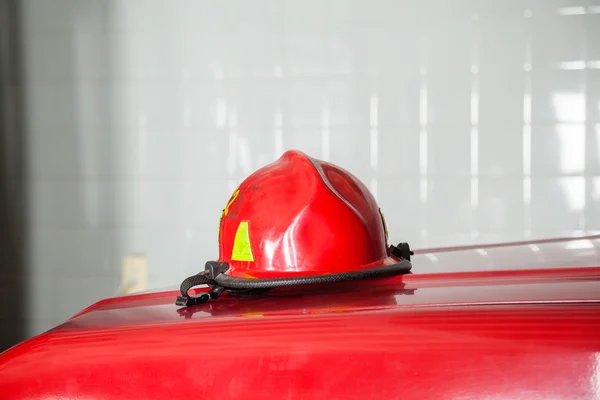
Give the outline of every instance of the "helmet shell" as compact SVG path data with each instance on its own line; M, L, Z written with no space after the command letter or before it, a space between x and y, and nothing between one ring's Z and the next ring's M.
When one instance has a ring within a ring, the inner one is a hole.
M290 150L284 153L278 160L256 171L245 179L231 197L222 213L219 228L219 261L229 263L229 275L248 278L265 278L314 275L346 272L392 264L400 261L388 252L387 231L383 216L374 197L363 183L349 172L335 165L308 156L302 152Z

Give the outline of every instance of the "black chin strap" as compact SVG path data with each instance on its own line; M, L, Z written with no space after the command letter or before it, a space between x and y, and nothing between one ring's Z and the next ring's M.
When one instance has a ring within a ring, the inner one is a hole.
M355 271L334 274L281 278L259 279L238 278L224 274L229 268L228 264L211 261L207 262L204 271L185 279L180 286L181 296L177 297L176 304L180 306L190 306L200 304L219 297L224 290L239 294L265 291L272 288L319 284L324 284L357 280L389 277L410 272L412 267L410 257L413 253L407 243L401 243L397 246L390 246L389 250L391 254L399 258L399 262L395 264ZM210 290L195 296L189 296L188 291L198 285L208 285Z

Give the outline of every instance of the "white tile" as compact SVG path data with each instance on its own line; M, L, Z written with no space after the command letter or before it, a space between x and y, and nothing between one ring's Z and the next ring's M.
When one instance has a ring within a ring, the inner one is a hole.
M380 0L374 3L368 4L355 0L347 0L343 2L337 2L337 7L340 8L345 7L345 15L347 19L351 21L372 22L381 22L382 19L385 19L385 13L382 6L385 2Z
M600 177L595 177L587 181L588 185L587 191L585 219L586 229L599 229L600 225Z
M324 62L326 49L325 42L325 28L322 26L313 26L308 32L303 28L294 28L286 26L283 31L283 35L281 40L284 71L291 76L316 77L323 75L326 71Z
M136 205L140 224L146 227L161 228L178 226L182 223L181 206L184 200L183 196L185 188L183 184L179 182L165 181L143 181L139 183L140 197Z
M101 34L80 34L71 37L68 43L71 49L72 59L70 60L74 72L71 78L79 82L94 81L101 81L106 82L111 75L113 66L111 62L113 55L113 49L107 35L103 33Z
M163 2L156 0L131 0L127 1L117 0L112 0L109 2L113 16L108 27L111 31L126 32L168 32L176 23L173 19L174 11L173 7Z
M137 81L145 81L149 83L159 80L181 80L181 71L176 68L181 65L185 48L182 48L182 39L161 29L136 32L113 32L107 36L108 44L111 48L110 59L106 60L114 72L111 72L115 77ZM194 39L194 36L182 36L185 43L190 47L192 43L188 38ZM135 26L134 21L127 26ZM164 20L166 24L168 20Z
M370 119L370 99L372 95L362 82L349 79L332 79L327 82L326 87L327 92L326 96L330 117L330 124L346 126L344 125L364 126L368 124Z
M287 89L284 93L283 104L288 104L285 110L289 115L289 119L292 125L300 125L321 126L325 119L331 124L331 111L327 103L326 89L319 80L311 79L296 79L288 81Z
M275 117L277 112L281 112L281 98L277 91L274 81L268 80L249 80L241 82L235 82L229 85L228 95L230 95L229 100L236 113L236 122L239 129L249 129L258 128L267 129L272 128L275 124Z
M103 0L57 0L50 3L43 0L28 0L23 2L23 9L24 23L28 31L45 34L50 32L54 33L61 32L68 33L73 31L82 32L99 32L105 29L106 20L109 15L110 4Z
M84 178L88 179L93 178L124 178L139 177L148 166L148 143L147 136L135 130L123 127L107 128L98 128L92 127L87 129L63 131L53 137L54 142L56 162L56 176L65 179Z
M555 179L532 179L531 186L531 222L532 230L562 230L570 230L581 229L581 218L585 204L585 181L583 177L566 177Z
M41 228L34 225L30 227L29 235L30 255L30 271L32 280L40 279L44 279L49 276L52 276L58 264L58 258L60 253L57 247L57 237L55 228Z
M521 124L482 124L478 131L478 168L480 174L501 176L508 175L519 179L523 173L523 128Z
M378 166L378 174L381 176L387 176L419 178L420 174L419 153L419 128L415 126L385 126L377 130Z
M53 171L53 177L58 178L69 178L73 179L85 175L85 164L92 164L98 156L97 151L102 149L102 147L96 147L96 154L90 153L88 137L82 135L83 132L72 129L66 129L52 135L53 145L49 150L52 149L55 160Z
M144 155L145 160L144 165L141 171L141 175L150 179L163 179L167 178L174 179L185 174L183 162L185 154L194 150L185 148L185 134L182 132L153 132L147 134L145 140L145 145L146 151ZM200 158L204 155L202 151L197 151Z
M479 41L477 57L480 70L484 71L490 68L506 68L523 70L526 57L526 44L529 39L528 27L531 19L523 17L526 5L519 1L506 1L501 3L476 4L473 11L477 14L477 21L472 17L473 24L479 29ZM509 79L503 79L504 82L509 83Z
M517 123L522 124L524 120L525 82L526 76L523 70L524 61L518 65L504 66L506 65L481 66L478 75L478 89L476 93L478 97L478 122L483 125L503 127L508 124L512 126Z
M523 200L523 183L521 179L491 178L481 178L478 185L479 190L478 195L478 231L484 235L514 235L525 230L524 218L525 214L525 206Z
M31 160L34 165L38 164L38 168L48 167L36 173L42 178L77 179L102 179L139 176L142 165L143 158L141 153L140 138L138 134L124 129L103 129L91 128L83 130L66 130L62 132L49 132L48 138L36 139L45 147L38 151L46 151L41 160ZM45 142L52 142L46 146Z
M56 172L57 162L59 158L59 152L56 146L56 137L53 132L37 132L32 129L29 136L27 149L28 171L29 175L35 179L48 179L56 177Z
M140 254L146 257L148 267L149 279L168 279L170 284L177 284L187 276L182 277L184 269L183 254L185 239L185 229L155 229L146 228L142 229L123 229L119 231L119 250L116 257L121 260L126 256L130 254ZM211 230L213 241L216 236L215 230Z
M108 91L108 95L111 100L111 104L110 113L111 117L109 121L112 127L119 128L126 128L131 134L140 131L141 125L145 123L147 128L148 120L147 109L143 107L141 100L143 95L147 95L149 89L142 90L146 83L132 80L126 80L123 82L118 82L107 87Z
M442 125L469 125L471 122L471 83L470 62L465 62L461 66L450 68L440 68L449 60L439 60L440 64L437 64L428 68L427 77L427 122L431 124ZM449 73L454 78L448 79Z
M108 78L100 77L98 79L81 81L71 89L69 94L72 104L72 108L76 118L74 124L74 130L85 134L91 130L104 130L105 132L114 128L117 121L114 120L115 109L124 108L124 105L118 101L118 97L113 89L114 85L110 86L106 83ZM106 67L98 65L98 69L105 69ZM104 75L104 73L99 71L97 75Z
M76 125L76 108L74 95L75 87L71 84L41 84L33 83L27 89L27 94L28 102L26 110L26 114L32 128L37 132L44 132L53 131L57 132L68 131L74 129Z
M239 71L234 71L239 75L245 77L273 77L275 74L275 65L279 65L281 59L278 53L279 46L277 46L279 29L276 22L271 21L264 24L241 25L234 40L233 46L235 57L235 62L228 67L226 71L235 66Z
M585 72L580 70L553 71L541 70L532 71L532 99L531 104L532 122L546 123L551 122L580 123L585 121L585 91L584 80Z
M79 228L104 226L111 223L113 212L113 206L111 198L114 189L104 182L92 181L60 180L52 180L48 181L32 181L30 196L30 205L33 226L51 228Z
M86 132L82 131L68 131L62 132L53 138L55 151L56 163L55 171L56 177L72 179L85 177L88 178L108 175L112 172L113 162L105 159L111 156L111 139L108 133L103 134L94 130Z
M64 228L95 228L109 225L113 217L113 206L111 198L113 187L106 182L87 180L83 181L67 180L60 180L53 183L54 198L55 202L54 217L54 226Z
M221 27L220 23L230 27L264 25L274 18L281 7L276 0L259 0L251 3L236 1L226 1L216 2L206 1L186 0L169 6L175 12L174 19L179 26L180 21L184 21L186 27L190 29L195 28L197 29L207 25L212 28Z
M600 37L600 13L589 15L586 16L586 33L588 38L593 38ZM587 46L586 51L588 60L600 60L600 43L596 40L588 40L586 43Z
M592 122L600 122L600 70L590 70L586 73L588 74L586 99L587 109L586 116L586 120ZM600 56L598 59L600 60Z
M427 219L427 231L439 235L443 235L466 234L472 232L476 226L475 216L475 212L471 204L471 199L470 188L471 180L468 178L456 179L447 179L429 180L427 183L427 191L428 193L426 211Z
M586 38L585 26L586 16L584 15L560 16L555 7L545 7L534 10L535 14L532 18L532 46L537 50L532 52L534 64L543 66L561 62L581 60L584 53ZM552 43L552 46L548 46L547 43Z
M139 177L146 168L148 161L147 152L148 150L146 137L142 131L124 129L114 129L110 131L110 139L104 138L102 132L94 137L93 141L97 141L98 145L107 146L107 150L102 153L103 157L99 162L102 171L106 170L111 174L118 177Z
M438 13L430 15L428 19L435 29L426 46L426 51L428 115L428 122L442 124L461 124L470 123L470 111L471 71L473 47L476 37L476 30L469 17L472 12L465 7L458 8L448 7L447 13ZM435 40L435 37L444 37L444 40ZM436 4L441 8L442 4ZM452 79L447 78L452 75Z
M384 178L377 181L378 192L377 201L385 217L389 233L389 239L391 243L398 242L409 242L411 245L418 240L421 231L425 225L425 210L419 198L419 191L420 183L418 179L404 179Z
M29 209L31 225L34 227L44 228L55 227L55 217L57 200L53 181L49 180L34 180L29 182L29 190L28 209Z
M370 138L368 125L335 126L331 129L330 140L330 161L346 168L353 170L356 175L361 176L365 179L369 176L372 170L370 159Z
M223 2L214 5L212 2L193 0L182 0L170 5L173 13L173 20L178 22L172 29L176 29L182 32L196 32L208 29L213 29L225 18L230 14L225 12L220 16L214 13L214 9L219 7Z
M281 6L283 13L282 17L284 25L299 26L310 26L325 24L326 8L326 4L318 0L309 0L302 3L299 3L293 0L285 0L281 2Z
M595 125L588 124L586 132L586 152L585 156L586 166L586 171L591 174L595 175L600 174L600 123L593 124Z
M139 129L166 131L170 131L182 127L183 123L183 112L180 101L179 89L171 83L157 83L138 85L134 90L133 94L136 104L136 110L138 114L138 120L137 125Z
M75 49L73 43L73 36L67 33L32 33L26 37L25 49L24 49L27 62L26 67L28 79L36 83L67 83L75 81L77 71L75 61Z
M390 81L397 79L404 79L409 75L404 71L411 70L419 70L429 45L428 39L431 34L422 26L418 26L418 18L410 20L413 14L409 9L396 14L392 17L393 13L388 14L386 20L379 22L358 23L352 20L347 23L346 43L348 44L351 64L351 72L358 74L366 74L371 79L375 80L383 74L391 74L396 75ZM436 65L436 62L432 62L431 66Z
M224 208L231 194L226 181L214 180L210 181L206 180L187 182L183 186L180 212L181 216L181 226L189 230L198 230L200 235L202 236L206 227L208 232L207 236L212 237L213 229L209 227L217 225L221 210Z
M457 128L435 125L427 130L427 144L428 148L427 161L428 165L427 170L428 174L448 176L469 176L470 172L471 148L471 130L469 125Z
M134 241L128 244L127 249L147 255L149 268L149 288L158 288L171 285L176 286L180 284L183 279L204 269L205 262L218 259L217 223L213 224L205 224L203 228L166 231L161 232L152 230L136 232ZM207 227L214 226L214 229L207 229Z
M137 213L136 224L142 227L156 229L195 228L218 223L218 217L231 193L229 192L226 181L204 181L191 182L181 181L143 181L139 183L139 197L134 205Z
M51 176L62 179L101 178L137 175L140 168L138 139L134 133L119 132L117 129L111 130L92 128L79 130L66 130L52 136L52 143L50 156L54 157L54 163Z
M74 16L76 9L76 0L57 0L56 2L50 3L43 0L27 0L23 2L23 11L24 21L28 30L32 30L44 32L68 32L73 28Z
M140 217L141 189L140 191L141 183L137 180L128 179L113 182L113 188L111 194L112 198L114 225L120 229L139 225L143 222Z
M49 320L53 318L55 310L54 310L57 298L54 286L55 277L39 269L31 272L27 283L29 302L28 300L27 317L33 320ZM49 270L53 267L49 265L44 266Z
M227 118L230 117L232 112L236 111L236 99L230 94L226 87L218 82L214 82L203 80L193 80L185 81L179 85L178 101L181 108L181 124L183 129L194 132L205 129L223 128L227 122Z
M148 279L148 290L153 290L162 289L168 287L173 287L177 288L181 283L187 277L200 272L200 269L187 275L181 274L173 274L172 276L154 275L151 274Z
M585 166L585 156L586 150L585 127L582 125L565 125L551 127L534 125L532 128L532 143L531 147L532 153L531 159L532 165L532 173L537 175L544 176L555 174L583 174Z
M233 145L230 140L229 133L224 129L213 129L211 130L197 130L191 131L184 136L183 141L184 148L180 154L182 170L179 176L191 180L200 184L205 184L206 180L214 180L222 182L228 180L228 158L237 154L231 154Z
M357 51L352 40L349 36L345 26L334 27L334 21L330 19L329 24L330 29L328 30L327 39L325 46L325 53L323 59L323 66L324 70L335 76L352 76L360 72L362 66L355 61ZM275 51L275 57L279 57L279 53Z
M388 127L407 126L411 127L419 125L419 118L420 114L419 107L420 79L419 69L418 65L414 68L406 68L403 62L396 68L391 68L382 75L376 89L376 94L378 98L378 122L381 127Z
M59 280L65 277L98 278L114 278L119 276L121 267L120 260L115 254L118 243L115 231L109 228L101 229L62 229L54 231L53 243L55 247L56 254L53 265L48 265Z
M256 128L254 129L240 129L239 135L237 140L238 148L234 151L228 154L228 157L233 158L235 157L238 168L236 168L236 176L246 177L257 169L262 167L278 158L285 149L285 140L283 128L278 133L275 128L265 129ZM281 143L280 149L276 149L276 138L279 135ZM275 152L279 150L279 153Z

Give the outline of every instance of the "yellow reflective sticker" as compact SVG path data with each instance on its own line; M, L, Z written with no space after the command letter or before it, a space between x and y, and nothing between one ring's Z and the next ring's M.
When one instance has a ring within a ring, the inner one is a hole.
M248 221L241 221L236 233L233 246L231 259L237 261L254 261L250 243L248 224Z
M389 246L388 241L388 234L387 225L383 213L380 208L379 211L382 220L385 236L385 240L386 248Z
M220 238L221 226L223 218L229 213L229 209L239 194L239 189L237 189L234 193L224 209L222 211L219 221L218 232L218 236L220 240Z
M241 190L237 189L232 196L230 200L227 204L225 209L223 211L223 217L227 216L230 207L233 203L239 194Z

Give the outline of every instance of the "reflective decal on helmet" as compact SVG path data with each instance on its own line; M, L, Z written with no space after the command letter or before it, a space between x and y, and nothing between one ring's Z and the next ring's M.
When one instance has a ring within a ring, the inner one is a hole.
M240 192L239 187L233 194L228 202L226 206L222 211L220 216L218 230L218 238L220 239L221 226L223 218L228 215L229 211L229 209L238 196Z
M385 238L385 242L386 248L389 247L388 238L388 233L386 221L383 213L381 209L379 209L379 211L382 221L384 230Z
M231 206L238 196L240 192L240 191L238 188L234 193L229 201L226 206L224 210L223 209L222 217L226 217L228 214Z
M249 230L248 221L242 221L239 226L235 235L231 258L231 260L240 261L248 261L253 262L254 258L252 252L249 235Z

